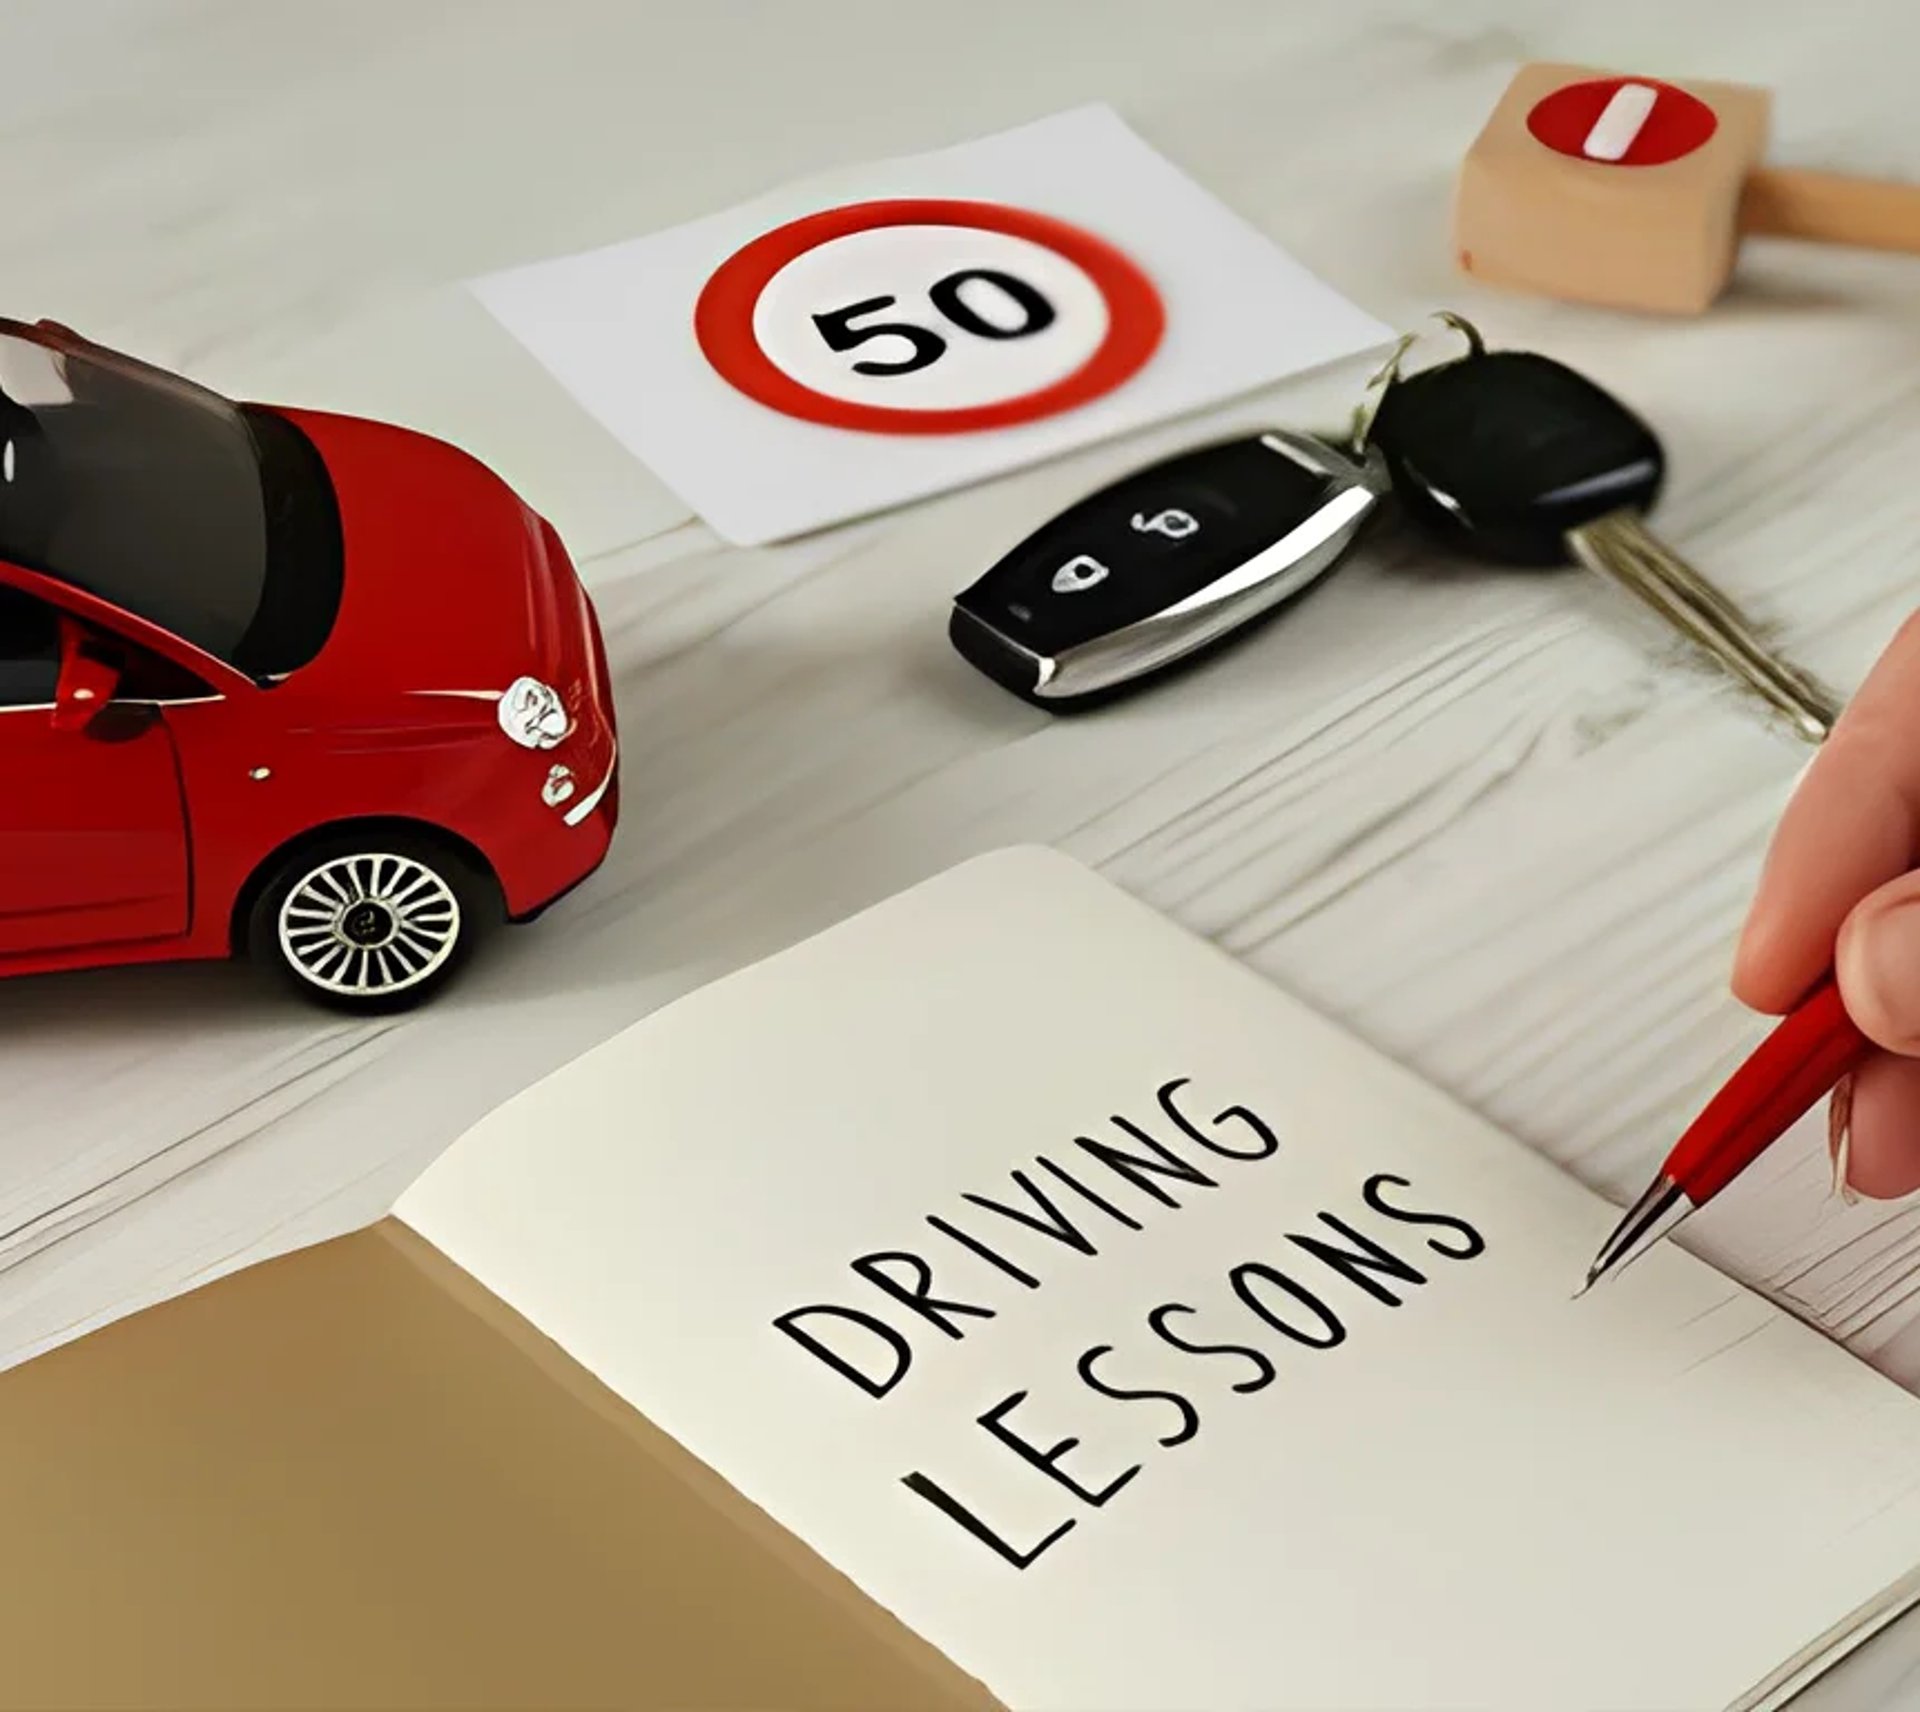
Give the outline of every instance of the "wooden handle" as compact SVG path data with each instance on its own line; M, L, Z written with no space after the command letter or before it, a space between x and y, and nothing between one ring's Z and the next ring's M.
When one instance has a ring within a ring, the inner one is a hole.
M1851 246L1920 254L1920 186L1794 169L1760 168L1751 173L1744 186L1740 224L1745 232L1784 236Z

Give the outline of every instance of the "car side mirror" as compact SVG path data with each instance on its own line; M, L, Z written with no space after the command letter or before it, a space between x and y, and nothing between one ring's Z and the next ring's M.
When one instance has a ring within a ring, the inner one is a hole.
M61 655L52 720L55 731L84 732L112 700L120 681L120 668L99 643L78 624L63 619L61 627Z

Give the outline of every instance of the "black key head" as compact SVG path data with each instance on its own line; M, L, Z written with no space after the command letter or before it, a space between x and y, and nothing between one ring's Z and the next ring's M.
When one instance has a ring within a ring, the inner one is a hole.
M1567 532L1615 510L1650 510L1665 479L1665 454L1653 431L1615 398L1570 368L1542 355L1519 351L1479 352L1390 382L1381 398L1368 437L1384 456L1396 490L1411 517L1449 544L1478 557L1522 565L1545 566L1568 564Z
M948 629L953 646L976 668L1019 696L1044 706L1089 705L1140 686L1177 663L1193 659L1319 582L1341 558L1389 490L1384 465L1376 453L1358 460L1312 437L1275 432L1201 447L1135 473L1080 501L1030 535L955 598Z

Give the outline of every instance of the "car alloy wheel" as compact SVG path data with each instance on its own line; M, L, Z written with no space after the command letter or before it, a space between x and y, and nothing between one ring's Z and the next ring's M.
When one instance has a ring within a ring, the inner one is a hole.
M298 980L335 999L364 1002L398 997L432 980L446 967L460 945L465 922L460 897L446 877L415 857L388 852L343 854L320 863L295 881L278 907L275 929L282 956Z

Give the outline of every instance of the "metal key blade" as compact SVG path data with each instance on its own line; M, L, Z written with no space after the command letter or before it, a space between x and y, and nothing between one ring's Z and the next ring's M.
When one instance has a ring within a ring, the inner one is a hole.
M1842 700L1811 674L1777 654L1749 618L1728 597L1683 560L1672 559L1675 586L1700 611L1717 624L1728 643L1748 656L1763 670L1779 679L1784 692L1813 720L1825 727L1816 734L1810 725L1807 734L1819 740L1830 734L1841 709Z
M1653 535L1635 511L1622 509L1571 530L1565 539L1576 560L1636 596L1792 722L1802 736L1818 745L1829 735L1840 711L1837 698L1802 671L1775 655L1737 605Z

